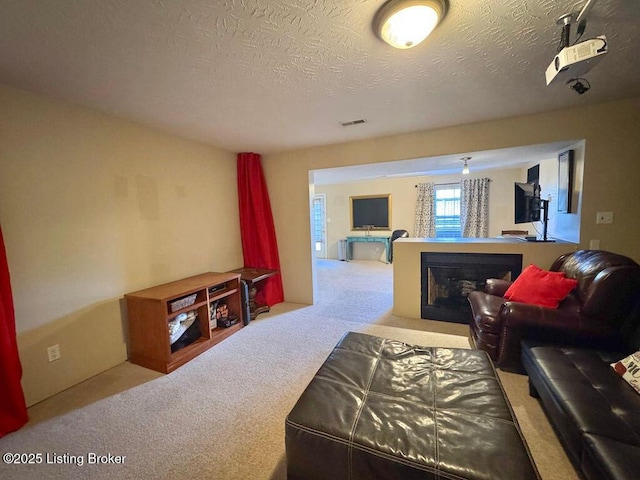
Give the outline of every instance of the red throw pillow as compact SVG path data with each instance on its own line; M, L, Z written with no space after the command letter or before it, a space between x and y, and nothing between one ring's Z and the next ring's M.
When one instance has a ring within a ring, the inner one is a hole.
M554 272L543 270L535 265L529 265L522 272L505 293L504 297L508 300L539 305L551 308L557 308L561 301L576 287L578 282L574 279L566 278L563 272Z

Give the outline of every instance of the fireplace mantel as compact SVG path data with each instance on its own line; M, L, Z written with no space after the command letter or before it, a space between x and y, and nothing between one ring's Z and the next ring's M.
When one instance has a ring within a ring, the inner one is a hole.
M559 241L547 243L537 242L526 242L518 239L500 238L430 239L419 238L402 238L394 241L393 277L394 283L393 290L394 294L393 313L404 317L421 318L421 252L476 253L491 253L518 254L522 255L522 264L523 268L530 264L535 264L543 268L549 268L555 259L564 253L571 252L577 250L577 244Z

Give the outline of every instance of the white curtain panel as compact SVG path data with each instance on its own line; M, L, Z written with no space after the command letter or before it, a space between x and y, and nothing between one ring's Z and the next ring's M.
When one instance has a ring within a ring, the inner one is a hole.
M465 179L461 180L461 195L460 216L462 237L472 237L483 238L488 237L489 197L489 189L490 179L486 178L478 179Z
M420 238L435 237L435 183L421 183L417 185L417 198L415 211L414 230L414 237Z

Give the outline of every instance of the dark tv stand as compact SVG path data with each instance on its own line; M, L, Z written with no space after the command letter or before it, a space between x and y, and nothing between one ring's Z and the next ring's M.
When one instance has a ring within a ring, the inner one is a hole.
M551 242L555 242L555 240L551 240L547 238L548 226L548 218L549 200L540 199L540 209L543 213L543 238L539 240L540 239L530 239L532 240L527 239L527 241L534 242L545 242L549 243Z

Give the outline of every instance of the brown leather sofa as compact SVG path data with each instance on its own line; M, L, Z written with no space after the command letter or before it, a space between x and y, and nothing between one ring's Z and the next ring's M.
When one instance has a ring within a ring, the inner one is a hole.
M503 296L511 282L495 279L487 279L485 290L472 292L468 297L472 314L470 321L470 340L475 347L486 351L498 367L504 370L524 373L521 358L521 340L526 339L549 341L557 344L592 347L607 350L624 350L624 332L622 326L629 316L640 293L640 266L633 260L624 256L601 250L580 250L560 256L550 267L551 271L565 272L566 277L576 279L579 284L560 304L556 309L506 300Z

